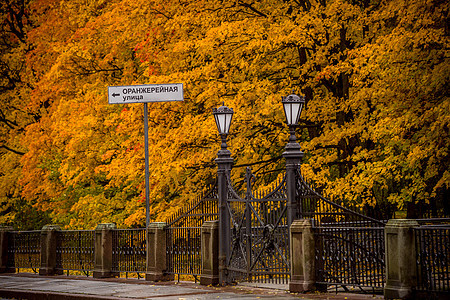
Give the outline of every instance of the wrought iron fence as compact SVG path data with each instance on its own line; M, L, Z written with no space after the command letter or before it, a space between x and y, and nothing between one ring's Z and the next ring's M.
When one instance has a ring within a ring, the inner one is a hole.
M37 273L40 266L40 241L41 231L13 231L8 233L8 243L7 254L8 252L7 267L10 268L15 268L18 272L22 269L30 269L34 272Z
M167 253L168 261L168 274L190 275L197 276L201 275L201 226L196 227L192 226L188 227L171 227L167 232L167 238L171 239L172 243L168 245Z
M201 227L205 221L218 220L217 186L213 186L206 195L198 198L197 201L179 210L173 217L168 220L165 228L166 232L166 250L167 274L189 275L193 275L197 280L197 276L201 275Z
M283 283L289 274L289 254L285 242L288 243L285 210L285 186L281 183L277 189L267 195L229 201L229 209L233 213L232 232L233 245L238 246L232 249L232 255L244 264L229 265L229 272L238 271L252 281L262 282ZM385 282L385 254L384 227L332 226L314 226L316 257L316 283L328 286L339 286L345 289L349 286L364 288L383 289ZM204 197L179 213L167 226L167 245L168 273L175 274L201 275L201 226L204 221L217 219L217 199ZM427 293L450 293L450 225L446 224L418 226L413 229L416 243L418 281L415 291ZM68 271L83 271L87 276L94 268L95 230L77 230L75 231L58 231L56 253L58 269ZM113 272L144 273L146 269L146 229L112 229L113 247ZM19 270L29 270L38 271L40 264L41 231L12 231L7 233L8 244L7 253L7 267ZM433 224L434 220L421 220L421 224ZM250 235L247 230L247 225L251 230ZM209 196L216 195L214 190ZM249 246L250 252L244 251Z
M382 289L385 283L385 254L384 231L385 222L364 215L363 211L336 203L324 197L315 191L306 181L298 168L296 194L298 206L297 218L309 218L313 220L313 228L316 239L316 278L318 283L327 286L333 285L340 286L345 290L350 286L362 288Z
M112 231L112 238L113 242L112 251L113 260L112 269L113 272L125 272L127 278L129 273L136 273L140 279L140 273L146 273L146 260L147 250L146 246L147 240L147 233L145 228L141 228L139 229L116 229Z
M416 243L418 283L416 290L420 291L437 292L450 292L450 227L449 223L444 225L428 225L414 228Z
M94 270L95 262L94 258L95 238L95 230L66 230L64 231L58 231L57 237L56 254L56 260L57 269L65 271L69 274L69 271L80 271L88 276L90 272Z
M375 289L384 287L385 281L385 256L384 227L314 227L316 242L316 278L318 284L342 286L345 290L348 286L363 287L369 287Z

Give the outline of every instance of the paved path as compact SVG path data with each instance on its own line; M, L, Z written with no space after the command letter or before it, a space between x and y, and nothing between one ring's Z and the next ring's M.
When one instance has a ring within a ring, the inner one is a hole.
M347 299L355 300L382 299L382 296L347 294L342 293L336 294L303 294L293 295L282 289L258 288L253 286L213 287L208 287L190 282L174 282L156 283L133 279L98 279L70 276L56 276L48 277L21 273L23 274L0 275L0 298L11 299L20 299L73 300L77 299L84 300L121 300L152 299L183 300L232 299L280 299L284 300L295 299L330 299L342 300Z

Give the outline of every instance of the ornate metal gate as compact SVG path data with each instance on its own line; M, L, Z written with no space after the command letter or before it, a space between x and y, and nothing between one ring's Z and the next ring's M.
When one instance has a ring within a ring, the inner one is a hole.
M383 286L385 275L383 222L366 216L362 213L326 199L310 187L301 175L299 165L294 165L274 188L266 194L252 192L252 182L255 178L250 169L246 171L246 193L238 193L231 182L230 175L231 170L228 166L219 170L218 185L211 189L208 194L182 210L166 225L168 274L179 274L200 275L200 232L203 221L219 219L219 249L220 283L227 283L248 281L253 282L282 284L289 283L290 273L289 226L291 220L308 218L313 220L313 227L316 243L316 282L323 285L341 287L345 289L349 286L379 288Z
M246 173L246 192L244 197L239 196L233 187L229 175L227 177L228 190L227 203L227 211L229 215L230 227L230 238L226 263L226 282L246 281L276 283L287 283L290 272L289 245L289 229L287 223L287 210L286 177L281 181L274 189L265 195L253 195L251 187L251 183L255 178L248 167Z

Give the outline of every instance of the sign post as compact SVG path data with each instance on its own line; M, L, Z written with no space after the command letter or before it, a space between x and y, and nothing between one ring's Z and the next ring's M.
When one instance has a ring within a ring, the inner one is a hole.
M145 187L146 209L146 228L148 228L150 222L149 209L149 160L148 137L148 102L159 102L180 101L184 101L183 83L172 83L170 84L156 84L142 85L120 86L112 86L108 87L108 100L109 104L117 104L140 103L144 103L144 128L145 150Z
M145 150L145 188L146 210L146 227L147 229L150 223L149 208L149 159L148 138L148 105L146 101L144 104L144 128Z

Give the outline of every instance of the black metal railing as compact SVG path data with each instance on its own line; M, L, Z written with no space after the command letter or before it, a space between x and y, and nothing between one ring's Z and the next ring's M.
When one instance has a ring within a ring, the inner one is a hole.
M427 225L414 228L416 242L417 268L418 280L416 290L420 291L437 292L450 292L450 226L448 223L443 225Z
M297 218L303 218L312 219L314 234L315 232L316 250L315 260L316 266L316 278L318 283L328 287L335 286L347 290L349 286L364 289L370 288L374 290L383 288L385 283L385 250L384 231L385 221L372 218L365 215L363 210L329 200L318 193L308 184L298 168L296 176L297 180L296 194L298 206Z
M37 273L40 266L40 241L41 231L13 231L8 233L8 243L7 254L8 252L7 267L10 268L15 268L18 272L23 269L30 269L34 272Z
M66 230L64 231L58 231L57 237L56 254L56 260L57 269L67 272L68 276L70 271L78 271L82 272L87 276L94 270L95 262L94 258L95 238L95 230Z
M206 195L200 197L194 202L182 208L172 217L168 220L165 228L166 234L166 251L167 273L181 275L192 275L197 281L197 276L201 275L201 227L205 221L218 220L217 186L213 186Z
M147 237L147 233L145 228L138 229L116 229L112 231L112 238L113 242L112 251L113 260L112 269L113 272L124 272L128 278L128 273L136 273L139 278L141 277L141 273L146 273Z
M315 227L314 229L316 244L316 278L318 284L341 286L345 289L349 286L360 287L358 288L369 287L375 289L384 287L385 281L385 256L384 227Z
M265 196L229 200L228 208L232 213L232 256L238 263L228 265L228 272L240 272L248 279L256 282L285 283L289 276L288 228L286 223L284 185L280 185L280 190ZM385 226L374 226L362 227L363 220L357 221L357 227L348 219L344 224L334 225L321 223L319 227L313 222L316 255L315 259L316 281L320 286L337 287L347 290L351 287L358 287L365 291L368 289L380 291L385 285ZM201 276L201 227L204 221L217 219L217 199L204 197L181 211L171 221L166 228L166 243L167 273L171 274ZM442 293L448 294L450 290L450 230L449 219L419 220L422 225L413 228L417 255L417 284L414 288L417 293L434 294ZM65 231L59 230L56 234L56 246L57 270L83 272L88 275L95 270L95 241L96 235L94 230L81 230ZM113 229L112 234L112 271L119 273L132 273L141 274L146 272L147 229ZM6 233L7 243L7 268L23 272L38 272L41 256L41 231L11 231ZM215 189L210 196L216 195ZM243 251L249 246L249 251Z
M189 275L197 276L201 275L201 227L188 226L190 227L171 227L167 232L167 238L172 240L167 250L168 264L168 274Z

